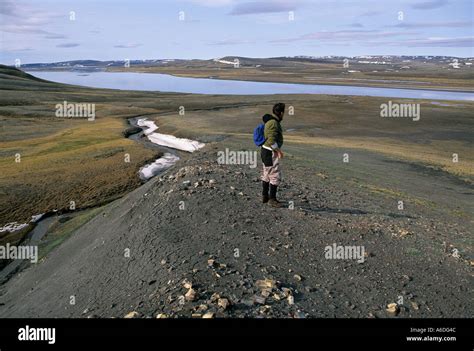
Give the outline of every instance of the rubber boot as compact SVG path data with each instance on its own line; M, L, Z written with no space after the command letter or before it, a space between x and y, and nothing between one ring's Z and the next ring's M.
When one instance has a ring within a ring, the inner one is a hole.
M270 184L270 197L268 203L273 207L279 208L283 207L283 204L276 199L277 189L278 188L276 185Z
M270 183L268 182L262 181L262 201L263 203L267 203L269 200L269 193Z

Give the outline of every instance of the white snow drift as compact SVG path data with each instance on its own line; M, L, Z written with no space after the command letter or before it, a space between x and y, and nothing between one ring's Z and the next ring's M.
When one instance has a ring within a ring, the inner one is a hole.
M205 146L205 144L200 142L188 139L182 138L178 138L172 135L157 133L153 132L158 129L155 123L144 118L137 120L138 126L143 126L148 128L144 132L147 136L150 141L158 145L164 146L180 150L189 152L193 152Z
M138 119L137 121L137 125L141 127L147 127L147 129L143 131L145 135L148 135L158 129L158 128L154 122L146 119Z
M141 178L147 180L167 169L174 165L179 159L179 157L169 153L165 153L162 157L158 158L156 161L141 168L139 172Z
M0 227L0 233L7 232L13 232L18 231L28 226L28 223L9 222L11 223L8 223L2 227ZM36 215L33 215L31 220L30 223L35 223L39 221L44 215L44 213Z

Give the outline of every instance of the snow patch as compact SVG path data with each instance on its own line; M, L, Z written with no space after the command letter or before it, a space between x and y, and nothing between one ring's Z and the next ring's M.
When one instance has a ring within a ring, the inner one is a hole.
M29 225L28 223L9 222L11 223L8 223L2 227L0 227L0 233L9 232L13 232L21 230ZM30 223L35 223L39 221L44 215L44 212L43 214L33 215L31 218Z
M140 169L139 173L141 178L147 180L151 178L161 172L169 168L175 164L179 159L179 157L170 153L166 153L154 162L145 166Z
M159 145L168 147L180 150L189 152L193 152L205 146L205 144L200 142L188 139L182 138L178 138L172 135L157 133L153 132L158 129L155 123L144 118L137 120L137 125L141 127L147 127L144 133L152 143Z
M16 222L10 222L12 223L7 223L5 226L1 227L0 228L0 233L7 232L7 231L11 233L12 232L18 231L28 226L28 224L26 223L20 224Z
M152 142L159 145L165 146L176 149L189 152L193 152L205 146L205 144L200 142L188 139L182 138L178 138L172 135L163 134L159 133L153 133L150 135L148 135L148 139Z
M43 212L42 214L34 215L33 214L31 221L29 222L35 223L39 221L45 214Z
M154 122L152 121L150 121L145 118L143 119L138 119L137 121L137 125L141 127L147 127L147 129L143 131L145 135L148 135L158 129L158 128Z

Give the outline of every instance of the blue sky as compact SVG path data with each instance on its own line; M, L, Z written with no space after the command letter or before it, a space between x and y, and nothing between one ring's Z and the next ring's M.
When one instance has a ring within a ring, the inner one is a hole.
M213 58L227 56L265 57L307 55L313 56L336 55L446 55L464 57L473 56L474 28L473 0L285 0L248 1L226 0L61 0L0 0L0 63L14 64L15 59L20 59L22 63L51 62L80 59L114 60L168 58ZM75 20L70 19L71 11L75 12Z

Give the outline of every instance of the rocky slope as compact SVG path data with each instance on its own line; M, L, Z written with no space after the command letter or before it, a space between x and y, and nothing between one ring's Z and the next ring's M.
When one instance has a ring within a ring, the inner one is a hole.
M292 168L290 161L286 166L285 181L281 189L281 199L287 201L287 208L275 209L260 203L260 184L257 169L236 165L218 165L215 145L211 144L187 160L182 160L173 168L131 193L109 205L103 213L86 224L41 263L22 272L1 287L0 317L228 317L470 317L473 311L470 262L454 254L450 246L442 243L459 228L445 219L426 216L426 208L413 208L409 215L396 211L391 201L330 177L309 168ZM333 244L363 246L365 251L363 264L354 259L326 259L325 248Z

